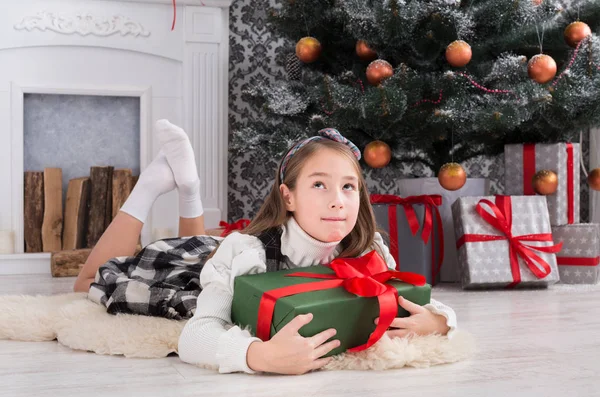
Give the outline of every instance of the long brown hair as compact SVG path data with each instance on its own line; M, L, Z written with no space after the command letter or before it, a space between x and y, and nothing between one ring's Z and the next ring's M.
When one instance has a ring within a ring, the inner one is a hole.
M283 181L280 178L281 161L275 175L275 181L270 191L258 212L247 228L240 233L258 236L269 229L283 225L293 214L286 209L285 203L279 187L283 182L292 191L295 189L297 181L303 166L318 151L322 149L330 149L346 157L353 165L358 177L359 203L359 210L356 225L352 230L342 241L342 251L338 257L355 257L359 256L368 249L373 248L374 236L376 229L376 223L367 188L358 160L347 145L328 139L322 139L309 142L295 153L289 160L286 167Z

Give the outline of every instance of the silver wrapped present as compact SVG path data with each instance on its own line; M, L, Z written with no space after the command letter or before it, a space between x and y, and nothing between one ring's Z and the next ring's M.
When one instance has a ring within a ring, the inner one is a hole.
M557 255L557 261L560 278L560 283L573 284L595 284L599 282L600 277L600 244L600 224L575 224L573 225L556 226L552 227L553 238L556 243L561 242L563 245L561 251Z
M580 220L580 176L579 172L580 152L580 144L562 143L553 144L512 144L504 146L505 164L505 195L535 195L532 184L532 179L536 172L543 170L550 170L556 173L558 177L558 186L555 193L546 196L551 225L577 224Z
M479 288L545 286L556 283L559 279L555 253L561 248L553 243L545 196L490 196L488 197L464 197L457 200L452 207L458 253L460 278L463 288Z

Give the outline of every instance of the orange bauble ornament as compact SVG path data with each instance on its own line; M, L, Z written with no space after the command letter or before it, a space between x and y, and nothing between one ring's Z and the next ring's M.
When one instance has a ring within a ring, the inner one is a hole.
M449 44L446 49L445 56L447 61L451 66L456 67L463 67L467 65L470 61L472 56L472 51L470 45L464 41L460 40L456 40Z
M377 54L374 50L370 48L367 42L363 40L358 40L355 47L356 53L362 60L367 61L371 61L377 58Z
M591 170L589 174L588 175L587 180L589 187L593 190L600 191L600 168L594 168L596 169Z
M317 60L321 53L322 48L320 42L316 38L312 37L305 37L298 41L296 48L296 55L302 62L307 63L311 63Z
M547 55L543 54L537 54L530 59L528 63L528 74L530 78L539 83L543 84L548 82L554 78L557 70L557 66L553 58Z
M366 145L363 153L363 157L365 161L370 167L375 168L382 168L389 164L391 157L391 149L384 141L376 140Z
M440 169L438 175L438 180L440 184L444 189L452 191L457 190L463 187L466 182L467 177L466 172L460 164L456 163L445 163Z
M540 195L549 195L555 193L557 189L558 185L558 177L556 173L550 170L539 170L534 176L532 180L532 185L535 192Z
M580 41L587 37L592 33L590 27L584 22L577 21L568 25L564 32L564 36L565 40L569 46L573 47L577 47Z
M541 5L543 2L543 0L532 0L532 3L537 6Z
M380 84L383 80L392 76L393 74L393 70L392 66L388 62L384 60L379 59L370 63L367 68L366 72L366 76L369 83L376 86Z

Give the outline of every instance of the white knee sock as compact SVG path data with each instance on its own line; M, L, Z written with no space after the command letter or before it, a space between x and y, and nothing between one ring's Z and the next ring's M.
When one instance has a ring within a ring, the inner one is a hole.
M168 163L164 152L160 151L157 156L140 175L138 180L134 188L120 210L134 217L144 223L148 215L153 204L158 197L174 189L176 185L173 173Z
M161 150L164 151L169 165L173 172L179 195L179 213L180 217L189 218L194 218L203 214L203 208L200 193L200 182L197 171L194 152L188 137L184 130L170 123L168 120L163 119L156 122L157 136L161 146Z

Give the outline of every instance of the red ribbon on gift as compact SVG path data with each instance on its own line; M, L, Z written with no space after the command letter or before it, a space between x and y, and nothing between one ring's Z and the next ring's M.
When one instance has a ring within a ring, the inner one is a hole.
M533 188L533 178L536 172L535 145L536 144L523 144L523 191L524 195L534 195L536 194Z
M415 273L390 270L381 256L374 250L358 258L339 258L332 261L328 266L332 268L335 274L320 274L299 272L286 275L288 277L300 277L325 279L325 281L311 282L274 289L263 293L259 306L256 333L257 337L264 341L269 340L271 327L276 301L281 298L297 294L342 287L351 293L361 297L378 297L380 312L378 324L365 344L349 349L353 352L364 350L370 347L378 341L389 327L397 314L398 308L398 294L395 288L384 283L392 279L402 281L417 286L423 286L426 282L425 277Z
M567 156L567 198L568 224L574 224L574 151L573 146L570 142L566 144Z
M523 144L523 195L534 195L536 194L533 188L532 181L536 171L535 148L535 144ZM567 210L568 224L574 224L574 168L574 149L572 143L566 143L567 159Z
M536 246L525 244L522 241L541 242L548 241L552 242L552 233L533 234L517 236L512 235L512 201L510 196L497 195L495 198L495 204L486 199L480 200L476 206L476 212L489 224L502 233L501 235L464 234L457 242L457 249L468 242L482 242L504 240L508 240L509 244L509 255L513 282L506 287L510 288L516 286L521 280L521 274L519 266L518 255L523 259L529 269L537 278L542 279L551 273L551 269L548 263L532 251L537 251L549 253L558 253L562 248L562 243L556 244L549 246ZM492 210L493 215L483 208L484 203ZM542 269L539 268L536 264L537 263Z
M438 207L442 204L442 199L441 195L427 195L411 196L403 198L395 195L379 194L372 194L370 199L372 204L388 204L388 209L390 244L390 252L397 264L396 269L400 270L398 239L397 216L397 205L403 206L409 226L413 235L416 235L420 227L413 204L421 204L425 206L425 213L421 238L426 245L433 231L433 214L435 216L438 227L438 239L439 243L438 254L438 261L437 266L432 266L432 284L434 284L443 262L444 256L444 244L442 222ZM435 239L431 246L432 252L432 262L435 257Z
M600 256L595 257L557 257L557 264L561 266L596 266L600 264Z
M232 232L238 230L242 230L247 227L250 223L251 221L248 219L241 219L231 224L223 221L221 221L218 226L224 228L224 230L221 234L220 237L225 237Z

